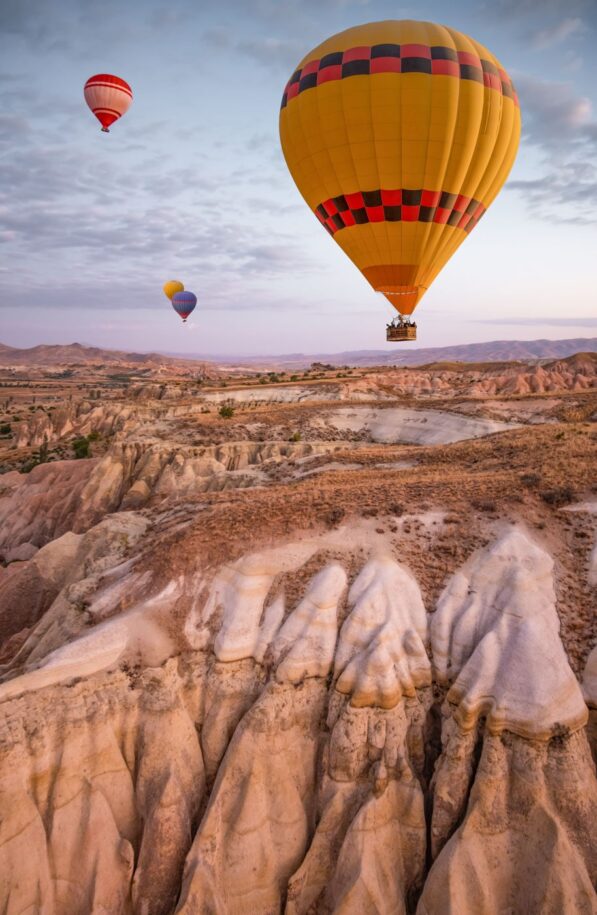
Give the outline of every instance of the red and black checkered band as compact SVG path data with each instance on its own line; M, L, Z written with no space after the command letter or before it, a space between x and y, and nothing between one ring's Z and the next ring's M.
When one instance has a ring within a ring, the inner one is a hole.
M385 189L351 193L328 199L317 206L314 211L317 217L331 235L343 229L362 224L378 222L419 222L445 224L461 229L468 233L473 229L485 212L483 204L473 198L441 191L397 189L393 190Z
M434 75L447 75L466 80L472 80L497 91L509 98L518 106L518 98L512 82L507 73L491 62L480 58L475 54L446 47L415 44L378 44L371 47L356 47L348 50L329 53L319 59L310 61L294 73L284 90L281 107L285 107L294 98L303 92L328 82L358 75L367 75L381 73L416 73Z

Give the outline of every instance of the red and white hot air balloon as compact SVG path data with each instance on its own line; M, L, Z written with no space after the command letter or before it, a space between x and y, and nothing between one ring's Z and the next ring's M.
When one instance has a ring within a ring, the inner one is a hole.
M133 98L132 90L128 83L119 77L108 74L98 74L89 78L84 87L84 94L85 100L90 108L102 125L102 131L109 132L109 127L125 113L131 105Z

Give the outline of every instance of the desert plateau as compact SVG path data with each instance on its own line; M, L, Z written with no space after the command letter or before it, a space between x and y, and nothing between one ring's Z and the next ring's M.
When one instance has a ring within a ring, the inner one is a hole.
M0 368L2 427L0 494L0 711L0 880L1 912L63 915L205 913L401 913L467 915L504 912L595 913L595 861L597 676L594 611L597 582L597 508L596 465L597 355L586 351L556 360L369 368L315 364L296 375L172 360L144 364L83 349L58 365L47 357Z

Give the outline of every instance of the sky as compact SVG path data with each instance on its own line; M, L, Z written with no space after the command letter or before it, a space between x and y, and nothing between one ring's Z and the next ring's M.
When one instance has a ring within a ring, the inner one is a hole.
M16 346L79 342L119 349L205 354L317 353L357 349L386 349L385 324L394 312L372 289L308 210L286 168L279 143L278 118L282 90L298 62L314 45L350 26L387 18L439 21L470 35L493 51L512 76L520 97L523 125L521 148L507 184L483 220L448 263L417 310L420 346L438 346L487 340L594 337L597 322L597 0L419 0L410 4L383 0L173 0L1 0L0 13L0 341ZM105 135L82 99L85 80L97 71L118 74L132 85L135 101L125 117ZM185 326L173 312L160 287L169 278L180 278L198 297L198 307Z

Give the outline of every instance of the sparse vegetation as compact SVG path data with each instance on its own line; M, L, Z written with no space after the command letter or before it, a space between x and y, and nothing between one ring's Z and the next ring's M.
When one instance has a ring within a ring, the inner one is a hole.
M72 445L75 456L78 459L84 459L90 457L90 443L87 437L81 437L73 440Z
M326 523L332 528L341 522L345 515L345 510L341 508L335 508L328 512L325 518Z
M559 507L571 503L575 497L575 492L571 487L566 486L542 491L540 491L540 497L545 503L554 507Z
M229 419L233 417L235 410L233 406L229 404L225 404L220 408L219 413L220 417L224 419Z
M38 463L42 464L47 462L48 458L48 442L47 435L44 435L43 441L38 453Z
M21 465L20 470L21 473L26 474L30 473L35 467L39 465L39 461L36 457L32 457L26 461Z
M394 515L398 517L404 514L405 510L403 506L399 503L393 503L388 506L389 512Z
M536 473L524 473L520 475L520 480L523 485L529 487L535 487L540 483L541 479L540 475Z
M495 502L490 500L476 499L472 501L472 506L479 511L485 512L492 513L497 511L497 506Z

